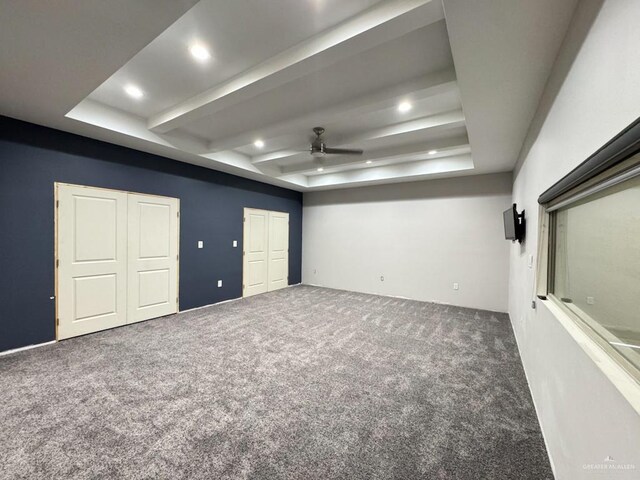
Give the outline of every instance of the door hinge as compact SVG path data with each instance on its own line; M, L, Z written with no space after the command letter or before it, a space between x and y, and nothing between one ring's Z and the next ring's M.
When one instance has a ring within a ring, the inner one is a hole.
M56 321L56 326L59 326L59 318L57 318Z
M56 208L60 207L59 206L59 200L56 200Z
M180 217L180 213L178 210L177 215L178 219Z
M243 218L243 223L246 222L246 217Z
M56 259L56 268L59 268L59 259Z
M177 256L177 260L179 261L179 253Z
M243 256L245 256L245 252L243 250Z

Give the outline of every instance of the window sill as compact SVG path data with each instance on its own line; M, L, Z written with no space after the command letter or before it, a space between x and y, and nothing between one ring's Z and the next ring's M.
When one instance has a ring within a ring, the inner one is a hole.
M640 416L640 384L615 360L593 339L586 333L580 325L552 299L541 300L541 302L561 324L569 334L579 345L628 402Z

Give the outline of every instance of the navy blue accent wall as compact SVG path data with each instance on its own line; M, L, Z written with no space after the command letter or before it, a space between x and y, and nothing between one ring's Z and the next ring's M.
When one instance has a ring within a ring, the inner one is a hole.
M49 341L54 339L54 274L54 181L168 196L179 198L181 203L180 240L180 310L188 309L242 296L242 255L243 207L251 207L290 212L290 243L289 284L301 282L302 200L301 193L71 134L0 116L0 351ZM197 249L197 240L204 240L204 249ZM223 288L217 288L217 279L223 279ZM232 248L232 240L238 240L238 248Z

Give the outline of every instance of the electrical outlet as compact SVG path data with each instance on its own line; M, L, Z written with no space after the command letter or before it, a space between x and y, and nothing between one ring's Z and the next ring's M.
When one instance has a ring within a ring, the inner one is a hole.
M202 249L204 244L203 241L198 241L197 243L197 247L198 249Z
M459 283L455 282L454 284L453 282L453 289L455 290L459 290Z
M381 282L384 282L384 276L381 276L380 279Z
M238 245L237 240L233 240L233 247L236 248L237 248Z
M587 305L594 305L595 303L594 297L590 296L586 297L586 299Z
M222 287L222 280L218 280L217 285L219 288Z

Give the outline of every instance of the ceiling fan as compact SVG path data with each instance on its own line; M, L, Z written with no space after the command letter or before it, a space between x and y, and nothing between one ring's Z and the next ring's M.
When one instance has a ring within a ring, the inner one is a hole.
M357 155L363 155L363 149L355 149L335 148L327 147L322 138L322 136L325 131L324 127L314 127L313 131L317 137L311 141L310 152L313 157L323 157L328 154Z

